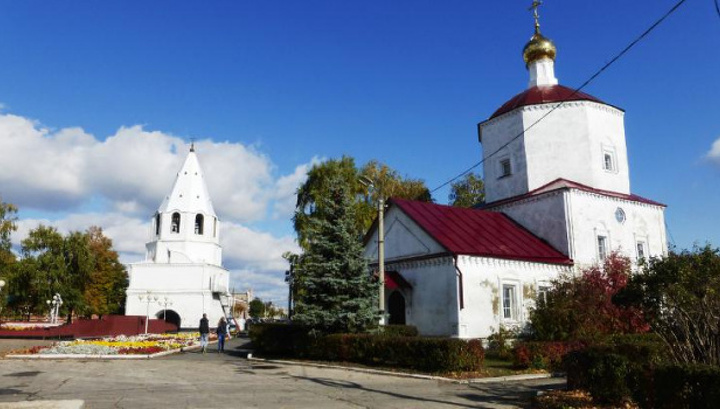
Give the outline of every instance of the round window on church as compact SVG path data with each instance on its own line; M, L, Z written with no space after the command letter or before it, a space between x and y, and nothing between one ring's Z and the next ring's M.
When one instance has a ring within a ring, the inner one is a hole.
M618 223L624 223L626 219L626 214L623 209L618 207L616 211L615 212L615 217Z

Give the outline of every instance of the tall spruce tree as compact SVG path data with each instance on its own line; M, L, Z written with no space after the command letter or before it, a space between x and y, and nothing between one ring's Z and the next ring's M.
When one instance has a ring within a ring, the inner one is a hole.
M293 320L322 333L363 332L377 325L379 317L377 305L378 284L369 273L360 240L361 232L356 222L357 207L353 205L354 193L344 182L342 177L333 175L328 178L327 194L317 198L321 202L307 215L305 252L299 257L295 274L296 297Z

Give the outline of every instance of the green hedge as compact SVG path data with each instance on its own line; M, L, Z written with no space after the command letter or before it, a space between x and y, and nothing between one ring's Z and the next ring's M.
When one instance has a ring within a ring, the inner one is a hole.
M720 368L713 366L697 364L693 365L660 365L647 375L647 380L644 384L645 388L637 393L642 406L646 408L669 409L714 409L720 407Z
M282 323L257 323L250 326L249 331L249 338L251 339L254 350L260 353L270 356L279 356L284 357L301 356L305 354L307 348L313 343L313 339L309 336L309 332L307 328L299 325Z
M607 338L603 344L592 345L584 349L571 352L566 355L563 361L563 365L567 372L568 389L583 389L588 391L600 402L618 403L632 396L641 402L645 400L648 379L648 375L655 366L667 361L669 356L666 346L658 337L645 335L624 335Z
M431 372L476 371L482 368L484 352L480 340L467 340L439 338L429 338L413 336L393 336L386 334L337 334L321 336L316 338L309 335L307 328L290 324L263 324L252 325L249 334L254 350L260 354L268 356L305 358L319 360L352 362L372 366L389 366Z
M380 327L378 334L388 336L413 337L418 336L419 334L417 327L409 325L385 325Z
M326 360L351 362L374 366L389 366L431 372L477 371L482 368L484 357L484 351L480 340L467 340L439 338L411 337L397 337L360 334L333 334L318 339L312 354L313 358Z

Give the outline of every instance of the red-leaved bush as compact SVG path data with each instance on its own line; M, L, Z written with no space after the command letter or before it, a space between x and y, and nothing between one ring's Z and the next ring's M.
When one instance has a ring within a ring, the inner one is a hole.
M534 338L538 340L557 341L594 339L600 336L614 334L643 333L650 329L638 307L623 306L613 303L613 296L626 286L631 273L631 261L626 257L613 253L605 259L602 267L594 266L586 269L578 276L566 277L555 282L552 290L548 292L546 300L540 300L536 309L531 312L531 322Z

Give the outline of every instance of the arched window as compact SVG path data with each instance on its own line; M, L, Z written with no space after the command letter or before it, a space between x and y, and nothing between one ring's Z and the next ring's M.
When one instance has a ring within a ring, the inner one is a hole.
M176 212L172 214L171 231L171 232L175 233L179 233L180 231L180 214Z
M204 216L201 214L197 214L195 220L195 234L202 235L203 235L204 220Z
M156 213L155 220L155 234L158 235L160 234L161 228L161 217L160 213Z
M213 237L217 237L217 218L213 218Z

